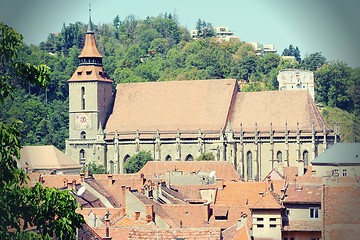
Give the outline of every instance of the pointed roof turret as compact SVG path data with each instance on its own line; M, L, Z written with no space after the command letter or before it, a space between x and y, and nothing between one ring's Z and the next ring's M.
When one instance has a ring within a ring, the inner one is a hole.
M91 18L91 7L89 4L89 19L87 29L87 33L93 33L92 25Z
M79 65L77 69L74 73L69 81L94 81L113 82L103 68L102 61L102 56L98 50L96 44L94 33L92 26L91 15L91 9L89 6L89 20L86 34L85 39L85 43L83 48L79 56Z
M80 55L79 56L80 61L80 65L83 64L89 63L88 61L81 61L85 58L90 58L98 60L98 61L93 62L91 60L90 63L95 63L98 64L102 65L101 57L102 59L102 57L96 46L96 42L93 29L92 30L91 13L91 8L89 8L89 20L86 34L85 43Z

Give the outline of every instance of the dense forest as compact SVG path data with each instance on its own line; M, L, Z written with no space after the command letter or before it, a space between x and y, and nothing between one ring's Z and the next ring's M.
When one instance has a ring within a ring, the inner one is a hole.
M140 21L131 14L123 19L116 15L112 23L93 26L99 50L103 56L103 63L105 69L114 81L114 85L126 82L184 80L189 79L212 79L235 78L249 83L241 91L249 91L278 90L278 84L276 78L280 70L288 68L304 69L314 71L315 79L316 102L322 106L322 113L330 125L338 121L341 125L342 141L360 141L360 103L359 94L360 68L353 68L342 62L336 61L329 61L319 51L302 57L299 48L291 44L279 54L272 53L258 56L252 46L244 42L234 41L227 42L219 41L211 30L211 24L200 20L194 24L199 31L198 40L190 39L189 30L179 25L176 16L164 13L156 17L149 17ZM23 135L21 144L32 145L52 144L61 149L65 149L65 140L68 136L68 88L67 81L76 69L78 62L77 58L83 46L87 25L80 22L62 26L61 32L56 34L50 34L46 40L38 45L23 45L18 52L18 61L27 62L33 64L45 64L51 68L50 73L51 81L46 90L31 84L18 84L14 100L5 101L0 114L0 120L9 122L19 118L23 123L20 128ZM296 61L283 60L281 56L294 56Z

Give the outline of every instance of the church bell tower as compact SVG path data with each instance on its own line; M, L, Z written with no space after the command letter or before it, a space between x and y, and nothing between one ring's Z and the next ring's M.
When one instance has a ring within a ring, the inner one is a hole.
M103 132L103 128L106 124L107 119L110 113L113 99L112 94L112 81L103 68L101 55L97 48L91 20L91 9L89 9L89 19L84 46L78 58L79 62L78 66L76 70L68 81L69 87L69 138L66 142L66 154L81 164L92 162L106 166L106 146L104 140L99 138L99 132Z

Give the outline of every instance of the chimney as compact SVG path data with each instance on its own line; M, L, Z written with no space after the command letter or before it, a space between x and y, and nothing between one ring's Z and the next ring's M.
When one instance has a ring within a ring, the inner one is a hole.
M135 221L137 221L140 217L140 211L136 211L135 214Z
M126 186L122 185L121 188L121 196L122 212L122 216L126 215Z
M67 177L66 179L65 177L63 181L64 183L64 187L67 187L68 183Z
M67 182L67 189L69 190L73 190L73 183L71 182Z
M109 215L108 212L105 216L105 237L102 239L107 240L111 240L112 238L111 236L110 238L110 233L109 229L110 225L110 219L108 215Z
M153 205L152 204L150 205L146 205L146 222L148 223L155 220L154 219Z
M223 190L224 185L223 182L223 178L216 178L216 186L218 189L219 190Z
M114 185L113 184L113 176L114 175L110 174L108 176L108 186Z
M298 162L298 176L303 176L304 174L305 167L304 165L304 161L301 159L299 159Z
M80 173L80 180L82 183L85 182L85 172L81 172L83 173Z
M74 178L72 181L72 186L73 190L77 191L76 190L76 181Z
M243 227L243 225L244 227L246 223L247 215L244 213L243 212L240 219L238 219L237 226L236 230L237 230Z

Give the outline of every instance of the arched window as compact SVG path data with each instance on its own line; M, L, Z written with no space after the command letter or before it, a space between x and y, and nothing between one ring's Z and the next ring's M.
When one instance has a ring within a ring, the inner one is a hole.
M124 163L128 161L130 159L130 155L128 154L126 154L123 160Z
M165 157L165 161L171 161L172 159L170 155L168 155Z
M192 155L190 154L188 154L185 159L185 161L193 161L194 159Z
M109 170L110 174L114 174L114 162L112 160L108 163L110 163L110 169Z
M306 149L303 153L303 157L304 165L307 166L308 166L308 152Z
M279 151L277 153L277 159L279 163L282 162L282 153L283 152Z
M82 131L80 135L80 138L83 140L87 139L86 138L86 132L84 131Z
M81 149L79 153L79 163L82 165L86 164L85 163L85 150L83 149Z
M248 179L252 179L253 177L252 162L252 153L253 152L249 151L247 153L247 177Z
M85 110L85 87L82 87L81 90L81 106L82 110Z

